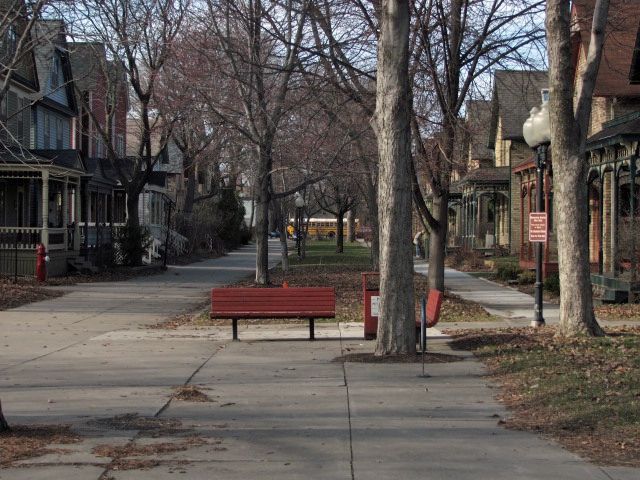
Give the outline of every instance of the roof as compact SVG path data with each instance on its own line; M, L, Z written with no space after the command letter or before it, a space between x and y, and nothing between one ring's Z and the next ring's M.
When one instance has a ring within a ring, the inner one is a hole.
M508 183L510 174L510 166L502 166L500 167L489 167L473 169L464 177L460 181L460 185L484 183L485 184L493 184Z
M595 97L611 97L640 96L640 84L632 84L631 79L632 75L640 69L638 63L640 59L638 54L635 50L639 32L640 18L640 2L625 0L611 0L604 47L594 93ZM590 39L590 29L594 8L595 0L574 0L573 14L576 19L573 28L574 38L585 52L588 48Z
M503 139L512 140L523 140L522 127L525 121L529 116L531 109L535 106L540 106L542 102L542 90L548 89L548 73L544 71L517 71L497 70L494 75L494 80L491 121L489 135L489 148L494 148L497 132L498 122L501 118Z
M75 91L66 40L66 28L63 20L40 20L35 24L34 35L36 39L35 56L37 69L41 87L36 99L45 103L51 107L59 109L72 116L77 114ZM64 84L54 90L47 91L49 84L46 79L50 76L52 62L51 59L54 54L59 56L63 70ZM54 100L54 92L62 90L66 98L66 104Z
M70 46L70 57L75 81L78 87L82 91L92 91L96 89L98 75L101 70L99 58L106 58L106 52L103 44L99 43L72 43Z
M105 161L104 160L92 157L85 160L87 174L91 175L91 180L97 183L103 184L107 184L113 186L117 186L118 184L117 180L108 174L104 166Z
M35 57L33 49L25 49L24 54L13 59L13 50L5 48L6 44L2 40L2 48L0 48L0 78L4 79L9 69L13 71L11 79L11 83L22 87L34 93L38 91L39 85L35 62ZM30 8L25 1L21 0L0 0L0 12L2 15L2 34L3 38L8 35L10 28L19 38L24 36L27 45L31 44L31 31L27 32L27 18L26 14ZM11 26L8 22L12 22Z
M45 159L50 160L53 165L84 172L85 171L85 167L78 150L55 150L39 149L37 150L32 150L32 153Z
M27 170L39 172L40 168L44 169L51 168L57 168L66 170L70 172L84 173L84 165L81 158L76 150L25 150L18 147L10 147L8 148L0 148L0 165L5 170L9 169L14 170Z
M492 102L485 100L469 100L466 106L466 121L469 137L469 156L470 160L493 159L493 151L487 147L488 143L489 135Z
M640 112L633 113L604 123L602 130L590 137L587 141L586 150L588 151L607 146L618 144L625 141L636 141L640 140Z

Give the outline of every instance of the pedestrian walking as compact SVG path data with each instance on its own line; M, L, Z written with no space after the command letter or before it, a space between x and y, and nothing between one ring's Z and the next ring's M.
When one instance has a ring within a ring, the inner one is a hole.
M416 258L422 258L422 260L425 256L423 242L424 244L424 234L425 234L424 230L420 230L414 237L413 242L415 246L416 252Z

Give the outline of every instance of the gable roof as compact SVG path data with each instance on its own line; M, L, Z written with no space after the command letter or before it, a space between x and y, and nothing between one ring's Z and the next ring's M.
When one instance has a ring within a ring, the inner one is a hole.
M494 149L497 133L498 123L501 119L503 139L510 140L523 140L522 127L525 121L529 116L531 109L535 106L540 106L542 102L542 89L548 89L548 73L544 71L517 71L497 70L494 75L494 81L491 120L488 147Z
M101 70L101 66L99 58L106 58L106 51L104 45L100 43L83 43L75 42L70 47L70 52L72 67L76 84L81 91L91 91L96 90L98 75Z
M600 97L633 97L640 96L640 84L632 84L631 79L635 69L637 76L639 58L636 49L636 45L639 33L640 17L640 2L624 0L611 0L604 47L593 96ZM574 19L573 30L573 40L585 53L588 49L590 38L590 29L594 8L595 0L574 0L572 14Z
M30 48L26 53L16 60L10 59L14 53L3 47L6 45L3 37L2 46L0 49L0 78L4 78L11 72L11 82L15 83L32 92L36 92L39 88L38 78L35 63L34 51ZM25 37L27 48L31 45L31 32L26 33L27 25L26 13L27 9L26 1L16 0L0 0L0 14L3 18L2 34L7 37L10 28L14 31L18 38Z
M469 139L469 156L470 160L493 159L493 152L487 147L489 134L492 106L491 101L485 100L471 100L467 102L466 111L466 121Z
M70 54L75 83L80 91L96 91L98 88L99 77L108 78L110 83L117 84L118 93L126 92L128 87L126 75L123 67L115 62L107 60L107 55L105 46L101 43L74 42L70 44ZM124 95L124 98L127 103L123 107L128 111L129 107L128 100L128 95ZM108 86L113 90L112 85Z
M63 20L41 20L36 23L34 31L34 36L36 40L35 53L36 65L40 79L41 87L36 99L47 104L48 106L59 109L72 116L77 115L77 109L73 77L66 42L66 29ZM51 76L52 58L57 56L60 60L62 69L63 83L59 89L48 91L49 85L47 79ZM59 102L58 90L62 90L64 102Z

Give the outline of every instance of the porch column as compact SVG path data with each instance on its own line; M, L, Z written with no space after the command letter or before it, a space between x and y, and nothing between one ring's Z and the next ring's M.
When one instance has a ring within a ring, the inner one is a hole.
M598 272L601 276L604 272L604 253L603 249L604 239L604 202L605 198L604 193L605 182L604 173L600 170L598 173L600 182L600 186L598 194L598 217Z
M548 168L545 168L545 172L543 184L544 204L544 210L547 214L547 222L549 219L553 214L550 209L550 178L548 172ZM549 235L547 235L547 239L544 246L544 260L545 264L544 271L545 272L543 278L547 277L546 269L546 265L549 261L550 252L549 241L550 243Z
M78 177L75 191L74 200L74 242L73 249L78 252L80 248L80 232L81 210L81 196L81 184L82 182L80 177Z
M49 229L48 225L49 221L49 173L47 170L43 170L42 173L42 226L41 241L44 245L47 252L49 248Z
M524 191L523 187L524 181L524 175L520 175L520 179L519 194L520 200L519 231L519 251L520 259L523 260L525 259L524 244L524 218L526 214L524 209L525 205L524 198Z
M629 228L631 240L631 277L632 281L637 281L637 263L635 227L635 216L636 212L635 195L636 167L636 157L632 154L629 161L630 163L630 207L630 228Z
M617 261L618 243L618 223L619 184L618 171L616 168L611 175L611 208L610 212L611 220L611 242L610 261L612 266L611 270L615 278L619 273L619 266Z
M67 175L64 180L63 188L62 211L62 224L64 231L64 246L65 250L68 250L69 241L68 238L69 233L67 227L69 223L69 189L68 187L69 179Z

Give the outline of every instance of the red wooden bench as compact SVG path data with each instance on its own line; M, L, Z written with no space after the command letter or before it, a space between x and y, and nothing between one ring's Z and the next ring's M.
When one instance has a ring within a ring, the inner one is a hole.
M238 319L270 319L297 318L309 320L309 339L314 341L314 319L319 318L335 318L335 287L289 287L285 288L212 288L211 293L211 302L210 319L231 319L233 323L233 339L238 340L237 323Z

